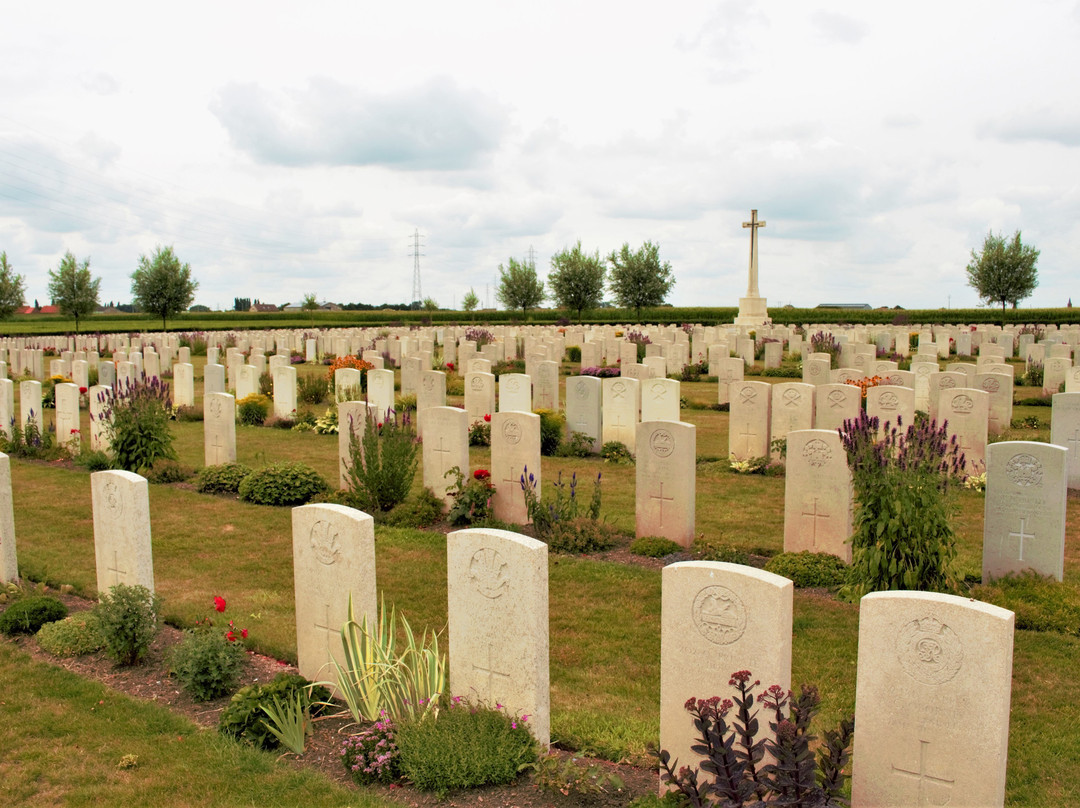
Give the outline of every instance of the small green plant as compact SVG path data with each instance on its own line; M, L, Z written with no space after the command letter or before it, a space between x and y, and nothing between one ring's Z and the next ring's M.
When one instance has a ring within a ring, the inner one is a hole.
M312 428L317 434L339 434L338 413L335 403L321 416L315 419Z
M624 443L617 441L608 441L603 444L600 453L605 462L622 465L629 465L634 463L634 458Z
M185 482L193 477L196 473L195 468L169 460L160 460L152 468L146 471L145 476L148 482L155 484L167 484Z
M182 688L190 694L195 701L208 701L226 695L236 687L246 660L245 649L241 641L247 637L247 629L238 629L230 619L227 629L214 629L213 619L209 617L197 622L195 627L185 632L183 639L173 650L171 659L172 669ZM216 612L223 613L226 607L225 599L219 596L214 599Z
M555 453L556 456L563 457L577 457L582 458L590 456L592 453L593 441L592 437L585 433L577 431L572 431L568 439L559 445Z
M37 595L21 598L8 607L0 616L0 633L10 636L21 634L35 634L46 624L62 620L68 615L67 607L57 598L45 595Z
M292 700L285 700L275 697L271 704L264 704L260 706L267 718L266 722L267 728L280 744L296 755L302 755L305 751L307 738L311 731L311 719L308 706L304 704L300 693L295 693Z
M750 557L746 551L732 545L723 543L717 539L707 539L702 535L693 542L693 549L700 560L704 560L747 565Z
M973 490L980 493L985 492L986 482L986 472L978 474L967 475L962 481L962 486L968 490Z
M40 426L41 414L35 414L31 409L27 422L20 427L13 417L11 425L11 438L6 438L0 432L0 447L7 454L11 456L29 459L54 459L59 455L52 432L48 430L42 431Z
M364 786L376 783L389 784L400 777L400 756L396 741L396 728L391 720L381 720L346 738L339 751L344 766L358 785Z
M782 460L786 458L787 442L787 438L776 438L770 441L770 454L775 455Z
M241 425L262 426L266 419L272 402L268 396L260 393L254 393L248 395L236 402L236 414L237 420Z
M275 699L290 701L299 696L302 704L314 716L318 715L330 698L330 691L323 686L313 684L298 674L281 673L268 683L247 685L233 694L220 719L219 732L260 749L270 750L278 746L279 740L270 730L263 707L274 703Z
M156 377L131 383L127 381L115 387L111 394L102 391L99 398L104 408L100 417L115 464L119 468L138 473L150 468L160 459L176 460L176 455L173 446L173 437L169 423L172 414L169 386Z
M388 612L383 602L380 606L378 620L369 626L366 615L360 622L356 622L350 593L348 605L349 618L341 629L345 665L334 662L339 693L356 723L381 719L416 721L436 707L441 696L445 691L447 674L445 657L439 653L437 634L431 634L430 644L426 630L418 642L408 622L402 614L400 618L400 632L404 640L402 651L398 651L398 614L392 606Z
M197 492L212 494L238 494L240 485L244 479L252 473L251 469L245 465L234 463L227 463L218 465L205 467L199 471L195 484Z
M451 790L512 782L522 769L535 761L538 751L537 743L526 726L527 716L517 717L509 715L503 709L452 701L447 706L421 720L402 725L397 735L402 773L419 789L434 792L442 800Z
M160 596L150 592L145 586L118 584L102 595L95 611L99 619L105 648L109 655L119 664L125 666L136 665L144 659L157 632L161 601Z
M601 474L598 473L594 482L592 495L588 506L583 509L582 500L577 498L577 488L576 471L572 476L569 484L563 482L561 471L554 485L550 485L547 497L542 502L537 494L535 477L525 466L519 482L523 491L529 519L538 538L547 542L559 523L583 517L593 520L599 519L601 503Z
M598 520L587 517L576 517L571 519L559 521L547 538L547 543L551 551L563 553L578 554L601 552L616 546L623 535L614 526Z
M326 399L328 391L328 383L326 377L320 374L298 374L297 381L297 396L300 401L312 405L320 404Z
M533 767L533 783L542 789L562 793L565 797L571 794L588 795L602 794L623 789L625 784L620 777L596 763L585 766L578 764L575 758L561 758L556 754L549 754L542 757Z
M566 346L566 361L573 363L581 363L581 346Z
M830 588L839 586L846 580L847 566L839 557L826 553L815 553L808 551L780 553L772 557L765 565L765 570L791 579L797 588Z
M444 504L429 488L424 488L413 499L409 499L395 507L384 515L380 512L384 524L399 527L407 527L422 529L438 523L442 520L444 513Z
M561 444L565 425L565 416L560 413L545 409L539 409L534 411L540 418L540 447L542 456L554 456Z
M387 511L406 499L411 488L418 464L418 445L408 417L400 418L391 410L383 419L369 415L362 437L350 430L350 463L347 476L349 490L362 509L368 512L375 510Z
M178 422L185 423L203 422L205 419L205 415L202 409L191 406L181 405L183 406L174 406L172 412L172 418Z
M91 611L71 615L61 620L44 624L37 633L37 639L41 648L47 652L60 657L74 657L96 652L103 646L99 617Z
M684 551L683 547L677 543L667 538L655 536L644 536L635 539L630 545L629 550L634 554L654 558L658 558Z
M1044 366L1042 362L1035 361L1030 363L1026 372L1022 376L1018 378L1018 381L1022 381L1023 385L1032 387L1041 388L1043 387L1045 376Z
M284 506L295 506L304 504L315 496L328 490L328 484L316 471L306 464L298 461L286 461L273 464L254 471L243 479L239 486L238 491L241 500L261 505Z
M704 758L697 767L674 761L667 750L660 750L661 781L673 785L692 806L738 806L767 803L821 807L843 805L844 769L850 758L850 747L854 731L854 717L843 719L836 730L826 731L816 761L813 750L816 737L809 732L810 724L819 709L820 697L817 688L803 684L798 697L774 684L755 697L753 690L760 682L750 683L750 671L736 671L728 682L739 691L733 698L688 699L684 707L691 715L699 737L690 750ZM759 738L758 703L774 715L768 724L771 735Z
M84 445L78 454L73 457L75 464L81 466L90 472L94 472L112 469L112 460L104 451L98 450L90 450Z
M490 414L485 414L484 419L473 422L470 426L468 436L470 446L490 446L491 440L491 418Z
M495 489L490 480L490 471L483 469L476 469L470 478L466 479L460 468L456 466L447 472L446 477L454 475L455 481L449 493L453 501L447 516L449 523L454 526L469 525L482 522L491 516L491 502Z

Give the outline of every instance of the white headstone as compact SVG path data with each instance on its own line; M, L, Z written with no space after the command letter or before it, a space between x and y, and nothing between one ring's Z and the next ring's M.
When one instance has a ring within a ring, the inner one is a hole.
M730 390L731 396L729 426L729 456L735 460L749 460L769 456L770 452L771 385L764 382L744 382L731 383Z
M430 408L425 412L426 432L422 445L423 484L448 505L452 500L447 491L455 485L455 478L447 473L456 466L467 480L469 473L469 442L468 438L469 416L465 410L453 407L440 406Z
M853 496L851 476L839 434L836 430L814 429L790 432L787 437L785 492L784 552L808 551L835 555L850 564L852 556L851 548Z
M636 536L663 536L688 548L693 544L695 524L696 496L696 429L694 425L665 420L655 420L637 424L636 489Z
M229 393L211 393L204 396L204 465L209 466L236 462L236 424L235 419L236 399Z
M532 412L531 378L526 374L504 374L498 378L498 412Z
M0 582L15 581L18 577L17 551L13 511L13 505L9 456L0 452Z
M636 427L638 420L639 380L619 377L602 379L602 443L617 441L623 443L631 453L636 453Z
M602 384L599 378L588 376L576 376L566 378L566 414L567 426L570 431L588 435L592 440L592 451L597 452L601 449L602 411L601 406Z
M1055 394L1052 399L1051 443L1067 448L1067 488L1072 489L1080 489L1080 392Z
M148 491L146 478L121 469L91 473L91 486L97 581L98 592L104 593L117 584L140 585L154 592L154 581Z
M493 414L491 424L491 482L496 488L491 502L496 519L512 523L525 524L529 518L520 479L532 475L535 492L539 499L541 488L540 436L540 415L516 411L508 411Z

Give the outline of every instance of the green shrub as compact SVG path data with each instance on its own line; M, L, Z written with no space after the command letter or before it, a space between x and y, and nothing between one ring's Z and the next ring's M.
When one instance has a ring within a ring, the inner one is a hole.
M717 540L701 537L693 542L693 550L698 556L700 560L714 561L745 565L749 563L749 556L747 552L735 546L723 544Z
M138 473L150 468L160 459L176 460L169 420L172 412L169 386L156 377L115 388L112 396L101 393L105 408L102 414L103 426L116 467Z
M562 442L565 425L565 416L558 412L543 409L533 411L540 416L540 447L542 456L554 456Z
M0 615L0 633L11 636L19 634L36 634L45 624L64 619L68 613L67 607L57 598L44 595L26 597L16 601Z
M418 788L425 791L434 791L440 799L445 798L451 790L512 782L521 768L537 760L538 746L522 719L517 719L498 709L459 703L448 706L423 720L400 727L397 737L402 772Z
M655 536L643 536L635 539L630 545L629 550L634 554L654 558L660 558L685 550L681 545L667 538Z
M469 525L482 522L491 516L494 487L490 481L490 472L485 469L476 469L470 477L466 478L457 465L446 473L447 477L454 476L455 481L450 492L452 503L446 518L452 526Z
M776 368L766 368L761 372L761 376L766 377L795 378L801 379L803 374L801 364L784 364Z
M575 363L581 363L581 346L567 346L566 351L566 356L568 362Z
M110 588L109 593L103 593L95 611L99 619L104 646L109 655L121 665L129 666L137 664L144 659L158 630L158 618L162 599L142 585L129 586L122 583Z
M779 553L765 564L765 570L791 579L796 587L801 588L822 587L829 588L841 585L846 578L848 567L839 557L826 553L815 553L808 551Z
M47 430L43 432L40 428L41 413L36 414L31 411L30 420L21 427L13 424L11 439L5 437L4 433L0 432L0 448L5 453L11 456L32 459L57 459L62 453L57 446L51 431Z
M100 619L91 611L86 611L43 625L37 633L37 639L41 648L52 655L63 657L70 657L83 655L95 652L103 646L103 640L100 628Z
M585 433L576 431L572 431L568 439L559 445L555 452L555 456L564 457L589 457L592 453L593 441L592 437Z
M188 481L197 473L193 467L180 464L174 461L164 460L158 462L146 472L145 476L149 483L166 484Z
M970 596L1014 611L1016 629L1038 631L1053 631L1080 637L1080 594L1075 587L1064 586L1051 578L1030 571L1019 575L1010 575L973 587Z
M418 464L418 448L409 419L389 412L381 423L373 416L369 415L362 437L350 430L350 462L347 477L349 490L365 512L372 513L376 510L387 511L405 500L411 488Z
M442 520L444 513L443 502L428 488L424 488L417 496L415 500L407 501L396 506L386 514L382 521L388 525L400 527L408 527L420 529L436 524Z
M602 445L600 455L606 462L610 462L616 464L634 464L634 458L624 443L617 441L608 441Z
M247 685L235 693L222 713L218 730L223 734L249 744L256 748L269 750L277 747L280 743L267 726L264 706L273 707L275 698L283 702L291 702L300 694L302 706L310 710L312 715L318 715L330 699L330 691L323 686L315 685L298 674L281 673L268 683Z
M238 490L241 500L257 504L279 506L295 506L304 504L316 495L328 490L328 483L313 469L304 463L286 461L273 464L254 471L243 479Z
M392 782L400 777L400 756L396 741L396 729L392 721L376 721L374 724L349 737L343 742L340 752L343 764L357 785L365 786L377 782L386 784Z
M235 494L239 492L239 488L244 479L252 473L251 469L244 465L236 463L227 463L219 465L205 467L199 471L196 483L196 490L201 493L218 494Z
M238 422L243 425L260 426L265 422L272 402L267 395L253 393L248 395L236 402L236 413Z
M244 646L236 640L230 641L223 631L200 627L186 631L182 640L172 651L171 660L172 669L182 688L190 694L195 701L206 701L225 696L237 686L246 658Z
M84 449L77 454L73 459L76 464L92 472L107 470L112 469L112 460L104 451Z
M605 551L615 546L621 535L614 526L589 517L578 517L557 522L546 538L547 544L551 550L564 553L585 553Z
M297 395L299 400L305 403L314 405L322 403L326 399L328 391L328 383L326 377L320 374L297 374Z
M491 442L491 433L490 414L486 414L484 420L480 420L473 422L470 426L468 435L470 446L490 446Z
M521 478L521 482L529 520L532 524L537 538L544 541L550 540L559 524L583 517L595 521L599 519L601 504L601 474L597 475L593 485L593 490L587 507L583 507L584 497L580 499L576 497L577 489L576 471L573 473L569 484L563 483L561 471L556 481L549 486L547 497L541 502L536 492L535 476L525 466Z
M202 409L191 406L179 406L174 408L173 413L174 419L179 422L204 422L204 413Z

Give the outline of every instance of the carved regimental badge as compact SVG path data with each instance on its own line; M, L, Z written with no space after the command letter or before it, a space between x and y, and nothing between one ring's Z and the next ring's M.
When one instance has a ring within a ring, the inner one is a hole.
M694 623L701 635L714 644L727 645L737 641L745 631L747 615L745 607L740 598L731 590L722 586L710 586L701 590L695 598L692 608L692 615Z
M481 548L474 553L469 563L468 577L474 589L480 594L490 599L495 599L502 596L507 591L509 584L508 565L499 552L491 548Z
M512 444L516 444L520 441L522 432L519 423L514 420L507 420L502 427L502 434L507 443Z
M741 400L743 404L749 404L755 401L757 396L757 392L755 389L748 387L744 387L740 389L739 394Z
M1043 467L1041 462L1035 457L1029 454L1016 454L1008 461L1005 468L1006 476L1016 485L1021 487L1040 486L1043 478Z
M989 393L996 393L1001 388L998 379L988 378L983 380L981 386L983 390Z
M470 382L471 389L475 392L479 392L483 391L484 387L484 381L482 377L478 377L474 376Z
M941 684L952 679L961 668L963 661L963 646L959 638L952 629L932 616L910 621L902 628L897 638L896 647L897 656L906 673L918 681L927 684Z
M583 381L578 381L575 386L576 393L579 399L583 399L587 397L588 389L587 384Z
M651 435L649 441L650 447L655 455L661 458L665 458L671 455L675 445L675 439L671 432L665 429L657 429Z
M846 404L848 397L845 392L838 390L832 390L827 397L831 408L836 409L842 408Z
M822 439L812 439L805 444L802 454L809 465L816 467L820 467L826 464L831 458L831 449Z
M800 403L802 398L801 393L797 390L788 388L790 389L785 390L782 397L785 406L790 407L797 407Z
M310 533L310 545L316 559L323 565L330 566L339 560L341 549L341 545L338 532L329 521L319 520L313 524Z
M951 403L953 414L963 415L970 414L973 409L974 403L970 396L963 394L958 394L952 398Z
M894 411L898 409L900 404L899 397L896 393L887 392L881 394L878 399L879 408L883 411Z
M110 481L106 483L103 489L103 498L105 507L109 511L112 518L119 518L123 516L124 509L122 496L116 483Z

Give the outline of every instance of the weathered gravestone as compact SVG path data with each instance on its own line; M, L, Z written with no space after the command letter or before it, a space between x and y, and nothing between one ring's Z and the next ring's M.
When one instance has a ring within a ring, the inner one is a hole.
M58 445L63 447L78 446L80 430L79 388L74 383L57 383L54 387L55 419L56 440Z
M814 416L816 429L836 430L842 428L844 422L856 418L861 407L861 388L848 384L830 384L817 385L815 392L815 403Z
M1080 489L1080 392L1055 394L1052 399L1051 434L1051 443L1068 449L1067 462L1067 488L1072 489Z
M711 372L718 377L718 395L717 404L730 404L730 385L734 382L740 382L744 381L745 363L739 358L726 356L711 365Z
M771 417L770 397L772 385L762 382L744 382L734 382L730 386L731 396L729 426L729 457L735 460L749 460L768 456L770 452L770 438L769 429Z
M17 420L14 401L14 382L6 378L0 378L0 431L8 440L13 436L13 429L17 427Z
M122 469L91 473L91 484L97 587L99 593L104 593L117 584L140 585L154 592L154 580L147 479Z
M636 460L636 536L663 536L689 549L694 540L696 498L696 427L691 424L660 420L639 423L637 427L636 444L638 448Z
M1012 410L1013 383L1010 377L1003 374L987 373L976 373L973 386L977 389L981 389L989 394L988 424L989 433L997 435L1009 428L1011 424Z
M798 382L786 382L773 385L770 430L771 442L785 440L791 431L810 429L813 427L815 386ZM770 453L774 459L779 459L781 451L777 448Z
M660 748L670 753L675 770L683 766L697 767L701 758L690 750L697 737L691 714L683 708L688 699L729 698L739 691L729 683L734 672L746 670L761 684L757 692L778 684L785 692L790 689L793 585L789 579L751 567L720 562L694 561L670 564L662 570L661 696Z
M10 461L8 455L0 453L0 582L7 582L16 580L18 576L17 554L10 469Z
M987 476L985 496L982 575L984 581L1029 569L1060 581L1063 577L1066 516L1066 449L1060 446L1035 442L1015 441L990 444L987 448Z
M560 409L559 394L559 362L546 360L537 363L536 388L534 398L535 409L546 409L557 413Z
M485 372L470 372L465 375L464 382L465 390L464 395L465 407L470 423L483 421L485 416L489 416L495 412L495 375Z
M513 716L529 716L526 725L546 749L550 736L550 714L547 544L509 531L490 529L469 529L450 533L447 537L447 560L449 656L449 685L451 694L491 706L500 704Z
M345 664L340 630L349 618L349 599L351 594L354 618L359 623L365 619L370 628L378 618L376 595L376 577L373 518L363 512L338 504L313 504L292 508L293 557L298 668L301 675L313 680L335 681L332 661Z
M194 365L183 363L173 364L173 382L172 389L174 407L194 407L195 400L194 385Z
M422 439L426 433L426 425L427 411L433 407L442 407L446 405L446 372L431 370L425 370L421 372L417 389L417 399L416 422L417 435Z
M42 387L41 382L34 380L21 381L19 386L20 392L20 419L19 424L22 429L31 424L39 431L43 431L44 423L42 413Z
M529 518L520 478L532 476L534 491L539 499L541 490L540 433L540 415L516 411L510 411L493 414L491 425L491 482L496 487L492 500L493 513L497 519L507 522L525 524Z
M505 374L498 377L498 412L532 412L531 378L526 374Z
M276 364L271 371L272 377L273 409L274 415L280 418L293 418L297 409L297 370L290 364Z
M466 480L469 475L469 442L468 438L469 416L465 410L453 407L440 406L427 409L425 416L426 434L422 443L423 484L448 506L453 499L447 491L456 485L454 475L449 473L456 466Z
M852 480L839 434L836 430L813 429L790 432L787 437L785 492L784 552L808 551L835 555L850 564L852 556L851 546L853 497Z
M104 385L95 385L88 390L90 431L90 450L95 451L110 451L110 440L106 414L111 410L112 388Z
M860 606L852 798L852 808L902 808L938 805L990 808L1003 805L1009 729L1014 613L995 606L951 595L903 591L873 593L862 598Z
M983 391L969 388L942 389L939 394L939 404L937 408L939 415L939 426L944 422L950 440L954 437L964 456L964 473L971 475L978 475L986 472L986 451L988 435L989 411L989 394Z
M204 465L209 466L236 462L236 426L235 419L236 399L229 393L211 393L204 396Z
M602 384L600 378L588 376L579 376L566 378L566 417L568 429L572 432L578 432L586 435L592 440L591 451L598 452L601 447L601 406Z
M613 441L622 442L632 454L636 452L636 427L638 420L639 380L618 377L602 379L602 443Z
M654 378L641 382L640 390L641 398L641 421L680 421L680 382L674 379Z
M226 393L226 378L225 373L226 369L223 365L212 363L207 363L203 369L203 385L204 409L206 396L212 393Z
M392 410L394 406L394 371L387 369L375 369L368 372L368 386L367 395L368 403L376 408L379 418L386 419L388 411Z

